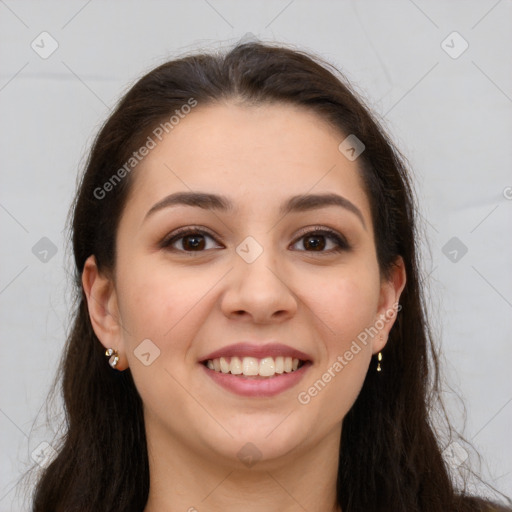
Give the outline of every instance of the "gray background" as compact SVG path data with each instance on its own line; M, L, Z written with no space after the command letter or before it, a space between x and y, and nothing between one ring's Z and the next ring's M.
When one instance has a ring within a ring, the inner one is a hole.
M424 276L436 335L445 351L446 400L456 426L483 456L482 475L499 490L512 496L511 400L512 328L512 173L512 61L511 0L453 1L275 1L243 2L212 0L180 2L116 2L88 1L48 2L0 0L0 113L1 174L0 217L1 240L0 299L2 333L0 367L0 511L28 510L16 480L29 467L32 452L44 441L52 443L54 426L46 427L43 405L64 344L70 304L68 278L71 266L66 250L64 226L78 171L96 131L124 90L140 75L167 59L192 50L227 47L250 33L263 40L285 42L316 53L342 69L380 117L411 164L424 220ZM447 453L456 466L465 455L457 448ZM43 59L53 43L45 31L59 44L55 52ZM450 388L463 397L466 405L466 422L463 408Z

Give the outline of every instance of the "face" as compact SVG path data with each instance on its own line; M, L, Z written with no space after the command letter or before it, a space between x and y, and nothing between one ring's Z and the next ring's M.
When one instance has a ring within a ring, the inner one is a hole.
M120 354L119 370L129 367L144 404L146 428L153 438L180 443L205 459L235 461L256 448L261 461L298 455L328 438L338 439L342 420L355 401L367 373L371 356L383 348L394 319L395 306L406 280L400 264L391 280L384 281L379 273L369 201L363 187L357 161L349 161L337 148L345 137L306 109L278 104L254 106L222 105L197 107L156 146L134 171L132 188L118 228L116 268L111 279L95 274L93 258L88 261L84 277L94 329L105 347L116 347ZM110 315L94 314L94 304L102 302ZM269 373L275 376L224 374L228 372ZM300 360L296 373L293 369L294 357ZM232 344L248 344L226 350ZM215 353L226 355L222 363Z

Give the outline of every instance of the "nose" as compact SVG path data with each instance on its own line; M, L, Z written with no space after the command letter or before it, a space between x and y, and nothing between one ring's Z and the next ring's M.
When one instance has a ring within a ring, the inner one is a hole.
M290 277L286 275L267 249L253 263L248 263L235 254L235 267L228 275L228 281L222 299L221 307L225 316L231 319L245 319L254 323L266 323L281 322L293 317L297 311L298 301L290 286L294 283L289 283Z

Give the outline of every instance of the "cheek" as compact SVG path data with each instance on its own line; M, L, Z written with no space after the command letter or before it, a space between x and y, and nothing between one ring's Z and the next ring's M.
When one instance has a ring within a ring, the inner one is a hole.
M325 325L327 332L335 338L337 344L348 341L351 337L356 336L375 321L379 298L380 288L379 284L378 271L365 269L360 271L356 268L352 267L339 272L334 272L319 280L312 280L305 283L305 290L310 290L306 295L308 299L308 305Z
M171 271L169 267L156 264L152 264L149 269L145 266L132 265L119 268L119 283L122 283L118 291L120 298L119 306L124 325L130 339L130 345L146 338L152 339L162 350L171 343L175 345L182 337L176 336L176 332L194 324L191 320L191 313L205 295L215 284L218 279L217 275L210 276L189 270L176 268Z
M134 262L124 265L118 264L119 308L123 323L123 340L126 357L139 393L150 410L158 410L161 404L162 397L168 397L179 412L188 403L186 394L180 395L183 391L178 382L185 382L187 377L184 363L189 353L190 345L202 323L197 321L206 293L214 287L219 278L217 274L210 276L189 270L176 268L171 271L170 267L153 263L150 267ZM143 354L150 353L144 362Z
M319 402L330 401L339 405L330 412L333 421L337 421L346 414L355 400L364 381L372 353L371 346L371 328L376 321L380 290L380 279L377 265L365 264L348 267L316 281L316 287L313 287L313 281L304 284L315 292L308 295L308 305L320 321L317 323L319 340L318 345L325 354L311 384L316 388L310 390L313 395L322 391L322 398Z
M324 286L316 291L309 304L318 318L322 319L318 324L318 345L324 353L315 371L301 389L298 398L299 403L305 406L314 417L321 417L324 425L331 426L339 424L354 404L364 382L372 354L371 340L366 331L375 321L379 294L378 279L372 274L366 273L354 273L346 276L324 281Z

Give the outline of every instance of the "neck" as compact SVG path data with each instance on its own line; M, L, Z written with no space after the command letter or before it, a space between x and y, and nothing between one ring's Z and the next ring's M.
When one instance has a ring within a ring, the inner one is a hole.
M282 512L341 512L336 499L336 488L341 428L339 424L321 443L306 451L273 459L262 457L249 467L239 460L232 460L218 453L198 451L197 446L189 446L168 433L158 432L154 426L146 429L150 470L150 488L148 500L144 512L159 512L163 510L171 512L234 512L242 509L246 512L259 512L263 510L278 510Z

